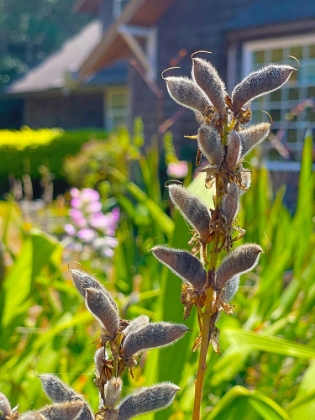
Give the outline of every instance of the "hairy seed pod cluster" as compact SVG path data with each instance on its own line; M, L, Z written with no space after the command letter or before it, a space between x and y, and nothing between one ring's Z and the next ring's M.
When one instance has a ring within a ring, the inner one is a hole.
M203 59L199 58L193 58L192 76L195 81L207 95L211 102L220 114L223 115L225 110L225 99L226 93L225 86L218 73L211 63Z
M230 183L228 187L228 190L227 194L223 197L222 202L222 211L226 218L227 222L230 226L237 215L239 211L239 206L240 190L238 186L234 183Z
M168 91L170 95L176 102L185 107L190 109L199 111L202 115L211 105L210 101L207 98L204 93L197 84L193 81L187 78L183 77L175 77L171 76L166 78L165 79Z
M133 394L128 396L120 403L118 407L119 409L118 420L127 420L137 415L165 408L170 405L173 400L176 393L181 388L171 383L165 382L152 386L153 387L144 388Z
M54 375L50 374L43 374L38 376L41 380L42 386L47 396L54 402L59 403L69 401L73 399L79 395L67 385L62 382L59 378Z
M224 151L220 136L216 129L209 125L203 124L199 129L197 139L199 148L203 154L211 164L220 167L224 157Z
M288 65L276 65L272 64L252 73L244 79L237 85L235 87L232 93L232 102L235 109L239 110L248 102L260 96L273 91L281 87L288 80L295 68Z
M85 302L86 300L86 305L89 310L95 317L110 336L113 337L116 335L119 325L119 317L115 307L114 308L112 304L107 295L101 290L92 288L88 288L84 290L86 295Z
M239 132L240 137L242 146L242 157L249 153L253 148L264 140L268 136L270 129L270 123L261 123L256 125L249 127Z
M122 348L123 352L126 357L131 357L136 354L155 347L163 347L172 344L181 338L189 329L188 327L182 324L175 324L164 322L157 323L152 323L147 325L142 328L128 334L123 342Z
M188 252L160 246L156 246L152 248L153 255L160 261L167 266L178 276L185 282L190 283L195 289L200 290L203 288L206 282L206 272L201 263L198 259Z
M229 134L228 143L227 147L226 162L228 169L232 170L238 163L241 157L242 153L242 146L241 139L237 131L232 130Z
M187 221L196 231L202 239L206 240L209 235L210 213L206 206L199 199L184 188L175 184L168 186L170 198L176 207Z
M222 262L220 266L217 271L214 285L215 289L219 290L223 288L229 280L236 276L249 271L253 269L257 265L262 248L256 244L246 244L240 246L232 251Z
M69 402L48 406L39 410L25 413L18 418L21 420L73 420L78 419L81 412L85 404L79 400L77 401Z

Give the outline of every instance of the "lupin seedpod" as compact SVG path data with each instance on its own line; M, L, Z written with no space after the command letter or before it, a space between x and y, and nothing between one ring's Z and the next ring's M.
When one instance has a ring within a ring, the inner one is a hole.
M172 201L176 207L187 221L196 231L202 239L206 240L209 236L210 213L207 207L197 197L192 194L187 190L179 185L173 184L168 187L170 197Z
M235 168L235 167L238 163L241 157L242 153L242 146L241 139L237 131L232 130L229 134L227 147L226 162L228 169L231 170Z
M141 315L133 319L129 324L123 331L124 335L126 335L134 332L140 329L149 324L149 317L145 315Z
M198 145L201 151L211 164L220 167L224 157L224 151L220 136L218 132L214 128L209 125L203 124L199 129L197 139Z
M220 114L223 115L225 110L225 101L226 93L225 86L219 75L217 71L211 63L203 59L199 58L193 58L192 61L193 61L192 76L195 81L207 95L211 102Z
M54 375L50 374L43 374L38 376L42 382L42 386L46 394L53 402L58 403L65 402L70 400L78 396L76 392Z
M243 157L250 152L253 148L264 140L268 136L270 129L270 123L261 123L256 125L251 126L239 132L240 137L242 145L242 151L241 156Z
M253 269L257 265L262 248L256 244L246 244L240 246L227 255L225 259L223 260L216 273L214 287L217 290L221 290L226 284L229 280L236 276L240 275Z
M164 322L160 322L158 323L152 323L147 325L140 329L130 333L126 336L123 342L122 347L124 355L129 358L138 353L157 347L164 347L173 344L183 336L189 329L185 324L175 324Z
M8 400L4 394L0 392L0 420L4 420L7 418L9 418L12 412L10 404Z
M122 389L122 381L120 377L113 377L105 384L104 388L105 402L107 408L111 410L113 410L115 406L117 401L120 397L120 396Z
M190 283L195 289L200 290L203 288L206 282L206 272L201 263L198 259L188 252L165 247L161 246L156 246L152 248L153 255L160 261L167 266L178 276L185 282Z
M180 388L174 384L168 382L164 382L147 388L142 388L137 392L128 396L122 400L118 407L119 411L118 420L128 420L140 414L158 410L165 408L171 404L174 398L176 393Z
M38 413L43 416L44 419L51 420L71 420L78 419L80 414L84 407L83 401L77 400L74 401L48 406L42 409L38 410ZM84 419L88 420L90 418L86 417Z
M205 94L197 84L193 81L185 77L172 77L166 77L165 79L168 91L173 100L174 100L181 105L187 108L198 111L203 115L211 105L211 104Z
M252 73L245 78L238 84L235 87L232 93L232 103L235 110L238 111L246 104L250 101L260 96L273 91L281 87L288 80L295 68L288 65L278 65L272 64Z
M226 284L224 288L223 294L223 298L226 302L230 302L236 293L239 287L240 277L238 276L234 276L236 277L231 278Z
M239 211L240 191L239 187L234 183L229 184L229 185L227 194L223 196L222 203L222 210L226 218L227 222L230 226L237 215Z
M89 310L96 318L111 337L115 336L117 332L119 324L119 317L115 309L112 305L106 294L104 294L102 290L90 288L85 289L86 295L85 302L86 300L86 305Z
M118 308L115 302L110 294L102 284L94 277L80 270L70 270L72 275L73 282L75 286L79 292L84 298L85 296L85 292L86 288L92 288L102 290L104 294L106 294L118 314Z

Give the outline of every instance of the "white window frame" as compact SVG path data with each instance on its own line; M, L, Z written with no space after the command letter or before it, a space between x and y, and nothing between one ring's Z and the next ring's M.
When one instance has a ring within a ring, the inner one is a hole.
M105 129L110 130L115 129L113 121L114 117L124 117L126 125L130 114L130 94L129 90L127 86L117 86L115 87L108 87L105 92L104 97L105 104L104 111L104 121ZM112 110L112 105L111 98L119 94L126 94L126 104L127 104L125 109L117 110Z
M252 64L252 53L259 51L266 51L279 48L294 47L300 46L306 48L310 45L315 45L315 34L283 37L274 39L260 39L262 40L244 42L242 48L242 77L246 77L249 73L253 71ZM287 162L273 161L267 161L267 166L269 163L273 166L277 166L277 162L281 167L286 164L293 168L293 166L299 167L299 163L296 161ZM315 122L304 121L306 122L297 126L300 130L310 128L315 129ZM298 88L309 87L310 85L305 83L303 76L304 74L302 66L298 71L303 73L298 84ZM295 143L290 144L293 150L300 152L301 145L302 145L300 140ZM288 57L287 63L295 67L298 67L298 63ZM286 122L282 121L276 125L280 126L278 128L285 126ZM265 63L264 65L269 63Z

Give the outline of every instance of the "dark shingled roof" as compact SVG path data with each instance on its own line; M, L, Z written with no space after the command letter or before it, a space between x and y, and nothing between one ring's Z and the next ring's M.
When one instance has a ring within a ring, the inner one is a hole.
M93 21L87 25L76 35L64 43L60 50L51 55L43 62L32 70L28 71L26 75L9 85L3 92L7 94L23 94L47 91L53 89L58 89L67 88L69 83L74 87L76 86L77 72L83 62L99 42L102 36L102 24L98 21ZM118 63L99 72L89 79L85 81L84 85L94 86L108 84L126 83L127 77L127 63Z
M256 2L247 8L243 8L227 26L227 30L237 30L266 25L270 25L280 23L287 23L298 20L315 18L315 0L257 0Z

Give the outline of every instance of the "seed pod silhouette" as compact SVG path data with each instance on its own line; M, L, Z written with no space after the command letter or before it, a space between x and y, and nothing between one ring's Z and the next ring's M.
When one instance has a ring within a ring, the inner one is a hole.
M241 139L239 135L236 131L232 130L229 134L228 143L227 147L226 162L228 169L232 170L237 164L239 161L241 157L242 151L242 146Z
M86 293L86 305L89 310L96 318L100 323L104 329L108 332L111 337L115 336L117 332L119 324L119 317L116 311L108 298L107 294L104 294L102 290L90 288L85 289Z
M164 382L147 388L143 388L137 392L131 395L129 395L124 399L121 402L118 407L119 409L118 420L127 420L137 415L148 412L153 411L159 410L165 408L171 404L174 398L176 393L180 388L172 383Z
M208 160L212 165L220 166L223 160L224 155L224 151L220 136L218 132L214 128L208 125L204 124L199 128L197 139L198 145L203 154Z
M203 59L199 58L193 58L192 61L193 61L192 76L195 81L207 95L211 102L220 114L224 114L225 108L225 101L226 93L225 86L219 75L217 71L211 63Z
M202 114L212 105L200 87L193 81L185 77L172 77L166 77L165 79L168 91L173 100L174 100L181 105L187 108L198 111Z
M243 157L250 152L253 148L264 140L268 136L270 129L270 123L261 123L256 125L251 126L239 132L240 137L242 145L242 151L241 156Z
M240 277L238 276L234 276L236 277L231 278L226 284L224 288L223 294L223 298L226 302L230 302L236 293L239 287Z
M44 416L45 419L50 420L71 420L78 419L81 412L84 407L83 401L77 400L78 401L69 402L48 406L44 408L37 411L40 415ZM88 420L90 418L86 417L84 419Z
M4 394L0 392L0 420L4 420L11 415L11 406L8 400Z
M149 317L145 315L141 315L133 319L129 324L123 331L124 335L126 335L134 332L140 329L149 324Z
M43 388L47 396L54 402L59 403L68 401L77 397L82 397L74 391L74 390L64 383L57 377L51 374L43 374L38 376L42 383Z
M272 64L254 72L253 72L236 85L232 93L232 103L236 111L241 109L247 102L260 96L273 91L281 87L288 80L295 68L288 65L276 65Z
M214 286L215 290L219 290L223 288L229 280L236 276L249 271L253 269L257 265L262 248L256 244L246 244L240 246L234 250L229 254L226 257L222 262L217 271Z
M197 232L202 239L207 239L209 235L210 213L206 206L201 201L201 200L192 194L184 188L174 184L168 187L170 197L172 201L176 207L187 221Z
M106 383L104 387L105 403L107 408L112 410L116 404L116 403L120 396L122 388L122 382L121 378L117 378L113 377Z
M160 322L158 323L151 323L138 330L127 335L124 340L122 346L123 353L127 357L131 357L140 352L156 347L162 347L170 345L180 339L189 329L188 327L183 324L175 324L164 322Z
M118 314L118 308L115 302L110 294L102 284L94 277L80 270L70 270L72 275L73 282L75 286L82 296L85 297L85 289L88 288L92 288L96 289L101 290L108 296L108 298Z
M234 183L230 183L228 189L228 193L223 197L222 202L222 210L226 218L227 222L230 226L237 215L239 211L239 207L240 192L239 187Z
M200 261L195 257L191 254L186 251L177 250L170 248L160 246L156 246L152 248L153 255L160 261L167 266L178 276L185 282L189 283L196 289L201 290L206 282L206 272L203 267Z

